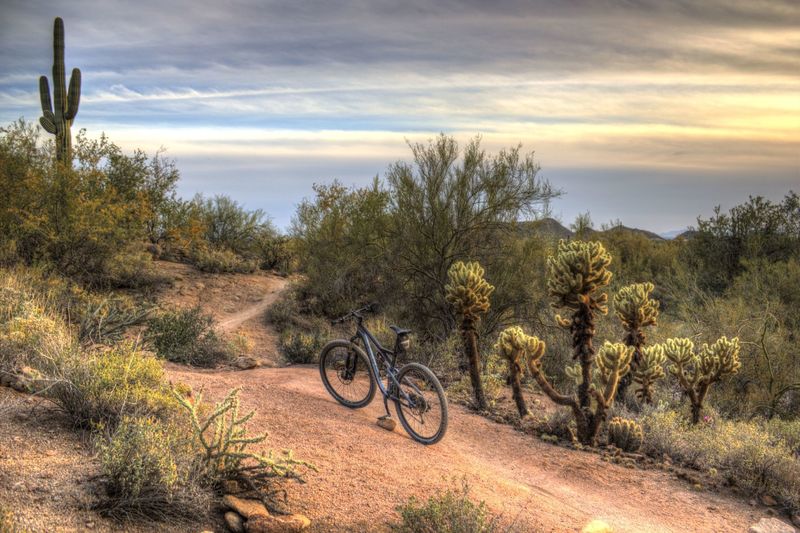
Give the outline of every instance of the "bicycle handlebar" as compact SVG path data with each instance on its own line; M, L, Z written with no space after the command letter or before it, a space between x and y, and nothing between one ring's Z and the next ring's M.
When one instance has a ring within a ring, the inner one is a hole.
M372 303L350 312L343 316L338 318L331 321L331 325L334 325L342 323L353 318L361 319L363 318L362 313L369 312L375 312L377 309L377 303Z

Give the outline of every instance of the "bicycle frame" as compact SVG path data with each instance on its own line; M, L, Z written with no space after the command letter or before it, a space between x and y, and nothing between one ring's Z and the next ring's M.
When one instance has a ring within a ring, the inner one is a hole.
M388 399L403 401L407 402L407 405L413 406L414 402L408 394L399 386L400 384L396 377L397 371L395 364L397 355L394 351L384 348L376 338L363 325L360 317L356 320L357 328L357 333L349 340L355 344L358 339L363 343L374 376L378 386L383 396L383 401L385 410L389 415L388 403ZM388 390L383 381L380 377L380 370L378 364L378 356L383 364L390 386ZM403 396L397 397L393 396L391 390L392 388ZM421 391L413 384L409 384L421 395ZM373 352L373 345L377 349Z

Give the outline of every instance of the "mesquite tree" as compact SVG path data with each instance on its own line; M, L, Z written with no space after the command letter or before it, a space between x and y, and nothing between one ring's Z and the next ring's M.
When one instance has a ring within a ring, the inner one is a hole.
M484 269L476 262L470 262L466 263L459 261L451 266L448 272L448 282L445 288L445 299L453 308L457 316L461 318L460 328L463 340L465 356L468 362L471 381L475 397L477 408L482 410L488 407L481 380L481 367L477 339L477 326L481 318L490 308L489 297L495 288L484 279Z
M508 361L511 380L512 394L521 418L529 414L521 389L521 380L524 362L531 357L540 358L546 346L538 338L528 335L518 326L513 326L502 331L494 347L499 354Z
M642 349L646 341L644 330L645 327L656 325L659 312L659 302L649 297L655 288L651 282L628 285L620 289L615 295L613 299L615 314L622 323L626 333L624 340L625 344L634 348L633 357L631 367L632 372L621 379L619 386L617 400L623 400L627 389L631 382L635 372L640 365L642 357Z
M566 241L561 240L556 254L548 259L548 289L555 308L566 310L572 316L566 317L556 315L557 323L570 331L572 338L573 356L580 364L580 382L575 395L563 395L556 391L548 381L541 368L541 354L528 360L528 368L544 392L557 404L570 407L575 415L579 442L594 445L600 425L605 419L607 410L613 403L620 377L628 372L634 348L618 343L606 342L596 356L592 342L595 334L595 317L597 313L607 314L607 294L599 291L610 283L612 273L606 269L611 264L611 257L600 242ZM593 382L596 364L597 372L597 387Z
M693 342L687 338L676 338L667 340L664 346L665 355L672 363L669 369L670 373L675 377L691 401L692 423L697 424L700 419L705 398L711 385L721 380L725 376L737 373L740 366L739 354L740 350L739 338L729 339L723 336L710 346L704 343L699 353L695 352Z

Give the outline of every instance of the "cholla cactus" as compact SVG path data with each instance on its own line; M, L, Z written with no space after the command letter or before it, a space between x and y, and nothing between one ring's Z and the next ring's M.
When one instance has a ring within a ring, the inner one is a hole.
M666 360L666 356L662 345L655 345L643 347L640 352L641 357L638 366L632 372L633 380L638 386L635 392L639 401L650 404L652 403L652 385L659 379L663 378L665 374L663 366Z
M52 103L47 76L41 76L39 82L40 98L43 115L40 119L40 123L47 132L56 135L56 147L57 161L71 165L71 126L74 119L77 114L80 100L81 78L81 73L78 68L74 68L71 74L68 93L66 88L64 57L64 27L62 18L56 17L54 24L54 60L52 68L54 99Z
M452 265L448 272L448 283L445 288L446 293L445 297L447 302L451 304L457 314L476 323L490 308L490 302L489 297L495 288L484 279L484 270L478 262L470 262L466 263L459 261Z
M643 441L643 431L640 425L635 421L618 417L614 417L609 423L608 428L608 437L609 443L626 452L632 453L639 450Z
M641 352L646 340L643 328L656 325L659 312L659 301L649 298L655 286L648 282L628 285L620 289L615 295L613 301L616 316L620 319L626 332L624 343L635 348L632 363L633 372L638 368L641 358ZM622 400L634 374L629 374L620 383L617 399Z
M536 358L530 358L528 364L529 369L545 393L557 404L571 407L576 419L578 439L584 444L594 444L600 424L605 420L606 412L614 399L606 394L608 390L616 391L619 378L628 372L631 353L624 345L605 344L595 370L595 351L592 343L595 332L595 313L607 314L607 294L598 292L610 283L612 273L606 269L611 264L611 257L600 242L565 241L561 240L556 255L548 259L549 280L548 287L554 306L571 312L571 317L556 316L557 323L571 332L574 357L580 365L580 375L576 370L571 374L578 384L576 397L559 394L549 383L541 370L540 361ZM599 378L599 387L592 384L596 373Z
M726 376L737 373L740 366L739 354L740 350L739 338L729 339L723 336L711 345L703 344L699 354L695 352L693 342L687 338L668 339L664 345L664 353L671 362L669 371L677 380L689 397L692 407L692 424L699 422L705 398L711 385Z
M460 261L453 264L448 272L448 282L445 288L445 300L452 305L457 315L461 317L461 323L460 327L464 344L465 355L469 364L470 376L476 401L476 405L480 410L488 407L481 380L480 359L478 350L476 326L480 319L490 308L490 302L489 297L494 290L493 286L484 279L484 269L476 262L465 263Z
M294 477L298 465L317 470L311 463L295 459L289 450L277 457L271 451L266 455L248 451L250 446L262 443L267 438L265 433L249 436L247 432L247 423L254 416L255 410L243 416L239 415L239 388L230 391L222 401L215 405L214 409L203 421L202 417L202 397L199 393L193 402L179 392L174 390L174 395L180 404L188 413L196 442L202 450L201 462L204 469L204 473L211 482L215 483L240 477L246 470L255 476L278 477Z
M607 312L607 294L603 293L595 296L596 291L610 284L612 273L606 269L611 264L611 257L600 242L566 241L560 240L556 255L549 258L547 263L549 275L548 286L550 296L554 298L553 306L557 308L565 308L571 311L579 311L586 306L603 314ZM559 322L565 321L559 317ZM568 320L565 325L570 325Z
M504 329L499 336L494 348L500 355L508 361L511 379L512 393L521 418L529 414L521 389L521 378L524 361L531 357L540 358L544 351L545 344L536 337L528 335L518 325Z

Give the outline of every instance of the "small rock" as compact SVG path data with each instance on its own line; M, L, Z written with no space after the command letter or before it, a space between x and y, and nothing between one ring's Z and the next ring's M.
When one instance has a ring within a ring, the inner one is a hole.
M243 521L241 516L237 513L230 511L224 514L224 519L228 528L234 533L244 533L245 530Z
M765 494L761 496L761 502L766 506L771 507L777 505L777 501L770 495L769 494Z
M389 431L393 431L396 426L396 422L391 416L385 415L377 418L377 425L380 427Z
M235 511L243 517L249 520L252 518L259 516L269 516L269 513L262 502L254 499L244 499L229 495L225 495L221 503L227 508Z
M255 358L248 356L241 356L234 361L233 364L236 368L243 370L251 369L258 366L258 362Z
M95 522L93 521L89 521L85 522L85 527L88 529L93 529L95 526Z
M613 533L613 529L606 523L600 520L591 520L581 531L581 533Z
M795 529L790 525L782 521L775 518L763 518L753 525L748 529L748 533L795 533Z
M247 533L295 533L303 531L310 527L311 523L310 519L300 514L295 514L288 516L258 516L245 522L245 529Z

